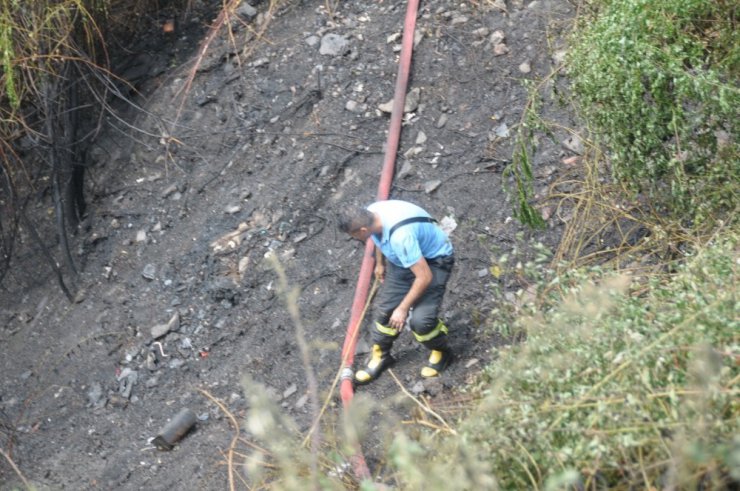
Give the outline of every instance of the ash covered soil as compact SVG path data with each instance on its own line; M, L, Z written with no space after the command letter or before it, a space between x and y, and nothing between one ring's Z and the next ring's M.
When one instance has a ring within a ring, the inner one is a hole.
M0 387L0 442L25 477L39 489L224 489L228 487L224 452L235 434L225 409L243 424L251 404L241 381L247 375L261 384L304 436L311 423L311 407L294 322L280 293L278 276L265 255L278 257L291 287L298 289L297 301L323 403L336 376L363 247L335 230L334 213L346 203L369 204L375 198L390 117L378 108L393 98L406 3L394 0L378 2L342 2L329 14L322 2L291 2L268 15L266 2L241 6L231 26L212 39L189 87L188 78L217 9L189 13L172 34L163 33L157 20L129 66L139 71L134 100L140 109L120 109L93 148L86 183L89 214L81 230L71 240L80 271L77 302L70 305L28 237L16 255L17 266L3 284L0 329L2 380ZM502 171L511 159L514 136L528 98L521 79L542 80L563 58L562 37L574 12L565 0L549 0L466 3L435 0L421 2L408 98L391 197L419 203L439 219L450 218L457 225L451 235L458 259L441 314L450 326L456 361L438 381L422 381L418 373L427 355L406 331L395 345L395 375L404 387L443 409L492 357L501 341L486 328L493 310L527 286L517 274L491 275L492 259L536 240L555 248L564 223L550 216L546 230L531 232L512 219L512 204L502 189ZM368 424L390 431L412 416L413 406L389 373L358 391L376 404ZM541 140L533 167L539 196L566 170L561 161L574 154L560 144L567 134ZM155 449L150 439L185 406L199 417L194 429L170 452ZM388 438L375 435L362 445L372 472L390 485L384 455ZM22 483L5 459L0 459L0 489L14 489ZM568 114L547 100L542 110L554 120L572 127ZM324 421L329 428L337 420L341 405L335 392ZM355 364L363 361L369 345L361 338ZM550 89L565 82L555 75Z

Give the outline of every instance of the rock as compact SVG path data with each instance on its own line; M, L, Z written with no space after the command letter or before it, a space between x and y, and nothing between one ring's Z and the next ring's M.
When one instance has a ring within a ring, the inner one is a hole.
M237 205L228 205L224 208L224 212L227 214L232 215L241 211L241 207Z
M522 63L521 63L518 68L521 73L526 74L530 73L531 71L531 67L530 62L526 61Z
M495 46L496 45L502 43L505 39L505 35L503 31L501 30L496 30L491 34L490 43Z
M557 65L561 65L565 60L567 56L567 50L563 49L555 51L552 55L552 61Z
M440 228L444 231L445 234L449 236L457 227L457 223L453 217L449 216L444 216L439 223Z
M417 135L415 143L418 145L422 145L427 141L427 137L425 133L423 131L419 131Z
M470 368L479 362L480 361L476 358L472 358L465 363L465 368Z
M429 180L431 181L427 181L424 185L424 191L428 194L432 193L433 192L441 185L442 181L440 180Z
M407 113L416 111L419 105L420 99L420 88L419 87L413 89L406 95L404 107L404 113Z
M426 380L424 384L425 386L425 390L429 395L434 396L443 390L444 386L441 378L433 378Z
M305 39L306 44L311 47L315 47L320 41L319 37L314 35L312 35Z
M379 110L384 113L392 113L393 105L393 99L391 99L391 100L385 103L380 104L378 107Z
M423 382L422 381L418 381L411 389L411 393L417 396L421 394L425 391L425 387Z
M492 6L497 9L505 13L507 12L507 9L505 0L494 0Z
M257 9L255 8L245 1L235 10L235 13L241 17L249 21L253 20L258 14Z
M147 264L144 268L142 272L142 276L146 279L148 280L152 280L156 279L156 267L152 264Z
M295 384L291 384L283 393L283 399L285 399L289 397L297 392L297 385Z
M396 33L389 35L386 39L386 43L388 44L392 44L397 42L401 38L402 34L400 33Z
M473 35L480 38L485 38L490 34L490 30L489 29L485 27L480 27L482 28L477 29L472 32Z
M157 325L151 328L151 334L153 339L157 339L163 336L172 330L179 330L179 313L175 312L171 319L165 324Z
M146 356L146 360L145 365L147 369L151 371L155 371L159 368L159 364L157 358L157 356L152 352L148 352Z
M345 55L349 47L349 41L343 36L334 33L330 33L323 36L321 40L321 45L319 51L320 55L337 56Z
M133 387L138 381L138 372L134 371L127 367L119 374L117 378L119 382L119 386L118 391L121 397L128 399L130 398Z
M488 276L489 271L485 268L482 269L477 272L478 279L479 278L483 278L487 276Z
M447 114L443 113L443 115L442 113L437 121L435 126L439 129L443 128L446 125L448 118Z
M103 400L102 405L106 405L103 396L103 392L101 384L97 382L93 382L90 387L87 393L88 401L88 406L96 408L102 407L100 403L102 398Z
M147 238L147 235L145 230L139 230L137 233L135 241L138 243L146 242Z
M500 138L507 138L510 136L510 132L508 127L505 123L501 123L495 130L495 135Z
M506 54L510 51L506 44L502 43L499 43L494 46L493 50L495 56L501 56Z
M359 108L359 104L355 101L353 100L349 100L345 105L345 109L351 112L357 112Z
M403 154L406 159L410 157L415 156L423 152L423 148L418 146L415 146L410 148Z
M453 26L461 25L467 23L469 19L467 16L461 15L457 15L452 19L451 24Z
M303 409L308 401L308 394L304 394L296 401L295 406L298 409Z
M404 161L400 170L398 174L398 179L402 179L409 176L412 172L413 168L412 164L407 160L404 160Z
M561 142L562 146L568 150L574 153L581 155L584 150L583 142L578 135L572 135L567 138Z

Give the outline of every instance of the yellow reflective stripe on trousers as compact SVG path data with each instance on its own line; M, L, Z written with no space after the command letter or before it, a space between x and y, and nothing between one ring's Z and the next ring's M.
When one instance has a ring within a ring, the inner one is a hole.
M398 333L395 328L388 327L376 322L375 324L377 331L388 336L397 337Z
M424 335L420 335L414 332L414 335L417 341L422 342L428 341L434 338L443 333L446 334L448 333L448 329L446 325L440 320L435 328L430 332Z

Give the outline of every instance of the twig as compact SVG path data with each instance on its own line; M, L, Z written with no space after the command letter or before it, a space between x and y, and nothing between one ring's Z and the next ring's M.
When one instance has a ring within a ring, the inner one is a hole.
M229 419L234 429L235 433L232 439L227 452L229 491L235 491L234 480L233 459L234 449L240 434L240 426L233 415L225 406L221 401L217 399L208 392L202 389L196 389L217 405Z
M6 452L0 449L0 453L7 461L22 481L25 486L29 491L33 489L14 462Z
M425 412L429 414L439 421L445 428L448 432L454 435L458 434L454 429L450 427L442 417L425 404L424 404L417 398L410 393L403 385L395 375L391 369L388 370L394 380L404 393L406 395L411 399Z

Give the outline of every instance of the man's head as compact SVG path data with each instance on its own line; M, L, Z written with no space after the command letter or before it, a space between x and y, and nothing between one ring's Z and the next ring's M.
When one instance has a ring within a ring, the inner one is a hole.
M345 208L339 212L337 221L340 231L347 233L354 238L363 241L367 240L374 230L375 224L375 215L367 209L352 205Z

